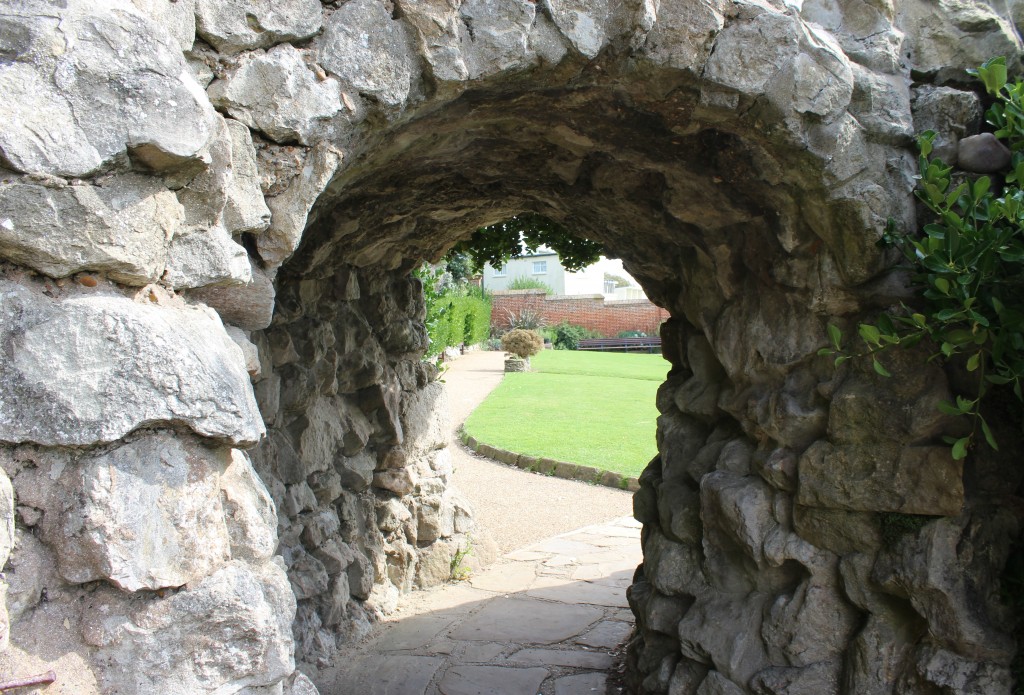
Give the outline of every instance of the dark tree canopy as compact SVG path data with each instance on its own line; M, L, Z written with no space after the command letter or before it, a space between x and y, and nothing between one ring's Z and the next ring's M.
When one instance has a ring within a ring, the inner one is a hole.
M510 259L532 253L542 246L549 248L558 254L562 264L568 271L577 271L598 261L603 252L602 244L574 236L561 224L535 213L522 213L502 222L479 229L468 239L460 242L451 250L450 254L467 254L480 269L487 263L499 268Z

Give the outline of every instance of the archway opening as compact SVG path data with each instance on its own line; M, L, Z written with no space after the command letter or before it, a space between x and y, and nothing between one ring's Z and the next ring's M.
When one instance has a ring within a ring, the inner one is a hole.
M440 393L434 369L420 360L426 346L421 286L409 273L424 260L435 260L476 229L523 212L539 213L606 247L672 317L663 327L664 353L672 368L659 394L659 454L647 470L635 504L649 557L634 589L643 637L639 669L644 675L658 672L662 658L679 659L679 640L645 619L652 599L683 615L709 584L728 592L787 597L809 581L810 571L784 549L769 558L755 539L742 537L743 516L705 525L699 513L702 481L713 472L713 498L728 507L735 495L752 495L766 512L776 492L758 473L772 454L789 463L778 472L780 489L793 485L793 457L825 433L828 396L816 387L833 379L829 368L813 358L823 330L822 315L854 301L843 285L862 282L883 260L861 228L869 207L827 188L829 163L795 143L770 102L740 103L682 73L637 75L631 66L613 75L596 67L569 85L512 85L469 90L443 107L379 130L343 163L313 207L298 250L278 272L276 317L266 336L278 387L266 416L270 436L253 461L283 508L282 549L299 600L297 653L306 661L328 663L336 647L359 634L376 610L392 610L400 593L444 579L429 574L435 554L453 553L463 510L447 496L448 471L438 429L430 424ZM700 568L701 578L680 575L677 562ZM714 538L715 551L705 557L703 539ZM834 125L811 122L808 128L826 131Z

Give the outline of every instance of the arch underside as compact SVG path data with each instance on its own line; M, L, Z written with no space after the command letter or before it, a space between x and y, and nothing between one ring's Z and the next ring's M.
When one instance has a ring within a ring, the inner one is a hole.
M422 288L409 272L483 226L535 211L606 247L672 317L661 329L670 374L658 394L658 449L633 500L645 554L629 595L638 626L627 663L632 686L641 693L968 693L1006 690L1014 648L996 586L1017 526L993 501L1012 458L985 460L965 473L940 441L953 425L934 410L953 388L942 369L894 355L889 381L854 363L839 369L817 356L831 321L854 334L857 321L909 297L894 254L876 245L888 220L914 226L912 133L935 126L953 151L979 101L950 66L966 67L988 48L1020 49L1011 20L978 3L971 14L918 0L896 9L883 2L488 2L286 2L242 16L226 2L121 5L112 1L50 10L27 3L9 12L11 61L0 63L0 86L13 95L29 69L56 116L29 122L33 101L2 135L0 266L0 464L12 480L12 654L36 659L26 635L68 616L97 691L190 693L264 687L306 693L296 666L324 666L409 591L447 580L451 558L474 528L471 506L451 487L444 391L427 363ZM83 230L69 241L37 233L42 208L63 214L52 226ZM163 105L131 114L119 89ZM136 39L128 54L103 54L122 31ZM119 663L147 664L128 676Z

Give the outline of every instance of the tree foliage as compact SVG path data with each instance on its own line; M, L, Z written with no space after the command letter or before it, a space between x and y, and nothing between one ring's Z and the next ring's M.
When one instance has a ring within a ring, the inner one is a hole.
M563 266L570 271L577 271L598 261L604 249L601 244L572 235L563 225L537 213L523 213L508 220L476 230L471 237L456 244L450 253L468 255L479 268L488 263L495 267L501 267L510 259L536 252L542 246L549 248L557 253Z
M820 352L834 356L836 365L854 357L868 357L877 373L890 376L879 354L893 346L911 346L927 338L937 346L936 358L962 360L967 371L976 374L976 392L939 405L944 413L972 418L974 427L968 436L948 439L955 459L963 459L980 434L993 449L999 446L982 412L982 402L994 387L1009 387L1018 399L1023 401L1021 381L1024 376L1024 189L1024 82L1008 83L1005 60L997 57L971 72L979 78L995 102L985 115L997 138L1004 139L1013 154L1010 170L1004 174L1002 186L987 175L974 178L954 175L952 167L930 157L935 133L928 131L919 137L920 154L917 196L934 216L918 235L896 233L891 224L882 240L901 249L913 273L913 280L921 294L916 306L882 314L875 323L860 323L857 332L865 347L857 353L844 346L842 332L835 324L828 327L831 345Z

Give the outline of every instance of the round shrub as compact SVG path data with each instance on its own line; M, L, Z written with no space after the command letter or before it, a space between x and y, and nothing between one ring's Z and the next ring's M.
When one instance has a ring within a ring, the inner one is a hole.
M525 359L540 352L543 348L543 338L538 332L533 330L515 329L505 334L501 340L502 347L505 351L516 355L523 359Z

